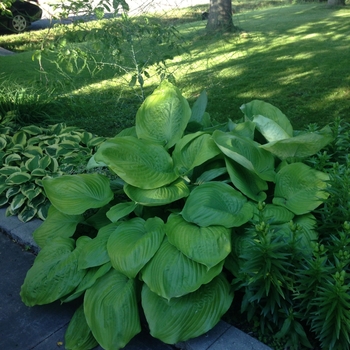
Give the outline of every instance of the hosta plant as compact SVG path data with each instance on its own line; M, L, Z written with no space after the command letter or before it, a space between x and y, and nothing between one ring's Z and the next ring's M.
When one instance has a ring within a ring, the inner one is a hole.
M17 215L21 221L26 222L37 216L44 220L47 215L48 208L50 204L43 189L42 180L47 177L57 177L68 173L85 171L79 168L84 163L92 156L96 148L105 139L101 137L96 137L90 133L75 127L68 127L61 123L44 128L33 125L23 127L15 131L4 123L0 129L0 206L7 205L6 216Z
M98 343L105 349L118 349L124 347L141 329L140 312L144 314L151 335L167 343L171 344L201 335L212 328L231 305L233 295L230 283L238 261L232 253L239 250L248 228L258 220L261 206L267 207L264 216L281 234L288 236L294 220L298 226L298 238L303 242L314 235L314 221L311 212L329 196L325 191L328 175L303 163L302 159L317 152L334 138L328 127L318 132L297 134L284 114L272 105L256 100L244 105L242 122L233 123L230 119L225 125L213 125L205 110L207 99L203 92L191 108L176 86L164 81L143 103L137 113L135 126L102 143L88 164L88 168L107 167L118 176L115 182L98 173L66 175L56 178L47 178L42 181L45 192L51 203L47 219L34 233L34 237L41 249L21 288L21 296L24 303L29 306L46 304L58 300L65 302L77 299L81 302L66 332L66 349L90 349Z

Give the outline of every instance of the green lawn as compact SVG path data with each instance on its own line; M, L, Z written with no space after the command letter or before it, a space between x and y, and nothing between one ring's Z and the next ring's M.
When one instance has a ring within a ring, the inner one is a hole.
M192 21L174 21L185 40L184 46L188 51L167 61L168 68L176 78L177 85L192 103L201 91L205 89L209 97L208 111L216 121L241 118L240 105L255 99L265 100L280 108L291 120L295 128L301 128L310 123L326 124L338 116L350 122L350 71L348 65L350 50L350 10L347 6L343 8L329 8L323 3L310 3L237 12L234 16L234 23L242 29L242 33L211 37L206 35L204 21L195 21L201 8L193 10ZM139 92L129 89L130 74L118 74L109 67L92 77L87 70L78 75L58 74L55 66L44 60L45 74L40 73L38 63L32 60L33 49L40 43L38 36L44 36L46 30L29 34L0 36L0 46L21 52L13 56L0 57L0 87L7 90L31 87L33 94L50 95L50 105L46 112L54 122L65 121L104 136L112 136L123 128L133 124L135 114L141 102ZM159 84L159 77L155 72L156 66L147 68L152 78L145 80L145 91L148 95Z

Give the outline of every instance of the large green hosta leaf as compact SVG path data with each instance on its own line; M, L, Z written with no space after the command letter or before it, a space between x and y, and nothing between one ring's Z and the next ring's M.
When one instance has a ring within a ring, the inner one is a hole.
M249 170L238 163L226 157L225 158L227 171L228 171L231 181L235 187L248 197L256 201L264 201L267 196L265 192L268 188L267 182L259 177L255 172Z
M45 221L35 230L33 234L33 238L40 248L42 248L53 239L57 237L69 238L69 237L73 236L77 226L84 219L82 215L71 215L65 214L61 212L51 205L48 211L48 215Z
M187 174L191 170L195 167L216 156L221 153L220 150L212 139L211 135L201 132L196 133L187 135L182 138L176 145L172 155L174 161L174 165L175 171L178 175L182 176Z
M227 184L220 182L208 182L197 187L193 190L188 198L182 211L182 215L185 220L196 224L203 227L217 225L221 225L228 228L241 226L251 218L253 213L253 208L244 196L239 192Z
M103 227L99 230L97 236L94 238L84 246L79 257L79 269L86 269L92 267L99 266L106 263L110 261L110 259L107 250L107 244L108 240L111 235L118 227L120 223L113 223Z
M137 206L137 204L133 202L123 202L115 205L110 208L106 214L106 215L112 222L116 222L132 213L135 209Z
M316 170L302 163L293 163L283 167L277 174L276 179L276 184L273 201L273 204L284 206L295 214L300 215L310 212L316 208L328 197L328 193L324 191L327 186L326 181L329 180L329 176L325 173Z
M204 265L198 263L187 257L166 239L165 239L154 256L146 266L142 269L141 274L142 279L153 292L167 299L176 298L197 290L200 286L209 282L222 271L223 261L210 269Z
M242 111L248 119L252 120L254 116L258 116L259 115L272 120L276 124L290 137L294 136L293 135L293 129L291 124L288 118L276 107L270 104L260 100L254 100L250 102L241 106ZM259 128L259 123L258 126Z
M170 214L166 226L166 234L170 243L173 245L189 258L210 268L224 260L231 250L231 230L221 226L200 227L194 224L189 223L183 219L181 215Z
M258 143L246 137L241 136L235 132L227 133L218 130L213 133L213 139L224 154L250 171L254 172L261 178L266 181L274 181L275 178L274 165L275 160L272 154L260 148Z
M181 138L189 120L191 115L191 110L187 101L181 94L178 88L177 88L167 81L163 81L153 94L147 97L139 109L136 115L136 131L138 138L148 140L161 145L168 149L174 145Z
M81 296L88 288L92 287L95 282L104 275L109 272L109 271L112 267L110 263L109 262L99 267L93 267L88 269L87 272L82 280L74 291L74 292L69 295L69 296L62 299L61 300L62 303L66 303L74 300Z
M167 152L161 145L155 144L145 140L140 140L134 137L128 136L123 137L117 137L102 144L95 155L95 161L104 163L110 168L121 178L127 183L133 186L145 189L154 189L168 184L174 181L177 177L173 169L173 160Z
M78 215L84 213L87 209L94 208L99 208L109 203L114 195L110 188L109 179L103 175L97 174L80 174L76 175L66 175L56 178L47 178L43 180L43 184L46 194L50 201L57 209L63 213L71 215Z
M87 323L98 343L105 349L113 349L117 350L123 348L141 329L138 311L138 306L136 292L136 280L128 278L118 271L111 269L108 273L99 279L91 288L86 291L84 298L84 311Z
M292 157L298 157L302 158L310 156L316 153L323 148L328 144L334 139L331 129L327 126L319 132L312 132L299 135L291 138L268 143L260 146L264 149L270 152L275 155L281 159L286 159Z
M152 292L145 284L142 290L142 304L149 327L152 336L159 339L165 343L172 344L202 335L214 327L219 321L221 317L229 308L233 300L233 296L230 291L230 285L222 275L219 275L208 284L204 285L194 292L178 298L174 298L169 301Z
M154 255L160 246L165 234L164 229L164 223L161 219L157 218L151 218L146 221L140 218L135 218L125 222L122 222L119 226L111 235L107 243L107 249L112 265L116 270L121 272L130 278L135 278L138 273Z
M190 193L189 189L185 181L179 178L171 184L163 186L159 188L151 189L143 189L136 187L132 186L128 184L124 186L124 190L128 197L138 204L146 206L159 206L171 203L182 198L187 197Z
M83 305L81 305L75 312L69 324L65 334L65 348L69 350L87 350L95 348L98 344L92 334L91 330L87 324L84 312Z
M74 239L58 237L53 240L40 251L33 265L28 271L21 289L20 294L24 303L29 306L48 304L61 298L73 291L83 278L87 270L78 270L78 259L81 249L88 240L87 237L82 237L77 240L77 246L74 250Z
M257 115L259 116L254 116L253 121L256 125L257 130L263 135L268 142L271 142L289 138L291 137L280 125L273 120L265 117L261 115Z

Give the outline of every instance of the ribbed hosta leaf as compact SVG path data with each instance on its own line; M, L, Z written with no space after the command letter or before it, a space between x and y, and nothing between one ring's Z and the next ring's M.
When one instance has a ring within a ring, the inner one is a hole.
M243 166L236 162L229 159L230 158L225 157L226 165L230 178L234 186L250 199L257 201L264 201L267 196L265 192L268 188L267 182L259 177L255 172L249 170Z
M287 139L268 143L260 146L264 149L270 152L275 155L281 159L284 159L292 157L298 157L302 158L310 156L315 154L324 147L331 142L334 138L331 129L327 126L319 132L312 132L303 134Z
M154 255L158 249L164 237L164 224L162 220L158 218L151 218L146 221L140 218L135 218L125 222L122 222L119 226L111 235L108 241L107 246L108 253L113 267L117 270L123 273L130 278L135 278L138 273L144 266Z
M324 191L327 186L326 181L329 180L329 176L325 173L316 170L302 163L293 163L283 167L278 173L276 177L276 184L273 201L273 204L284 206L295 214L300 215L310 212L319 206L329 195L326 191Z
M88 269L87 272L82 280L74 291L69 296L64 298L65 299L61 299L61 302L66 303L74 300L81 296L87 289L93 286L96 281L107 273L109 272L109 271L112 267L110 263L110 262L98 267L93 267Z
M182 215L186 221L191 222L203 227L215 225L221 225L228 228L241 226L251 218L253 213L253 209L242 194L227 184L220 182L208 182L197 187L193 190L188 198L182 211Z
M99 266L106 263L110 261L110 259L107 250L107 244L108 240L111 235L118 227L120 223L114 223L107 225L100 229L96 237L86 244L83 249L79 257L79 269L86 269L92 267Z
M294 218L295 214L291 212L291 211L284 207L272 204L266 204L263 210L262 214L265 222L269 223L271 225L275 225L279 224L288 223ZM255 207L254 217L258 220L259 214L257 207Z
M84 298L84 311L87 323L91 330L95 338L104 349L113 349L117 350L122 348L141 330L138 310L138 306L136 294L136 281L132 279L128 279L125 275L113 269L111 269L108 273L99 279L91 288L86 291Z
M56 237L60 237L67 238L72 237L74 233L78 224L83 221L83 215L68 215L58 211L55 207L51 205L49 209L47 219L33 232L33 238L40 248L42 248L53 239Z
M258 116L259 115L270 119L280 127L289 137L293 137L293 129L291 124L288 118L276 107L270 104L260 100L254 100L250 102L241 106L242 111L248 119L252 120L254 116Z
M154 189L168 184L174 181L177 177L173 169L173 163L172 159L165 149L161 145L155 144L145 140L140 140L134 137L128 136L117 137L102 144L95 155L95 161L104 163L128 184L145 189Z
M94 208L99 208L109 203L114 195L110 188L109 179L101 174L93 174L66 175L56 178L48 178L43 180L43 184L46 194L50 201L57 209L63 213L71 215L78 215L84 213L87 209Z
M182 176L186 174L195 167L216 156L221 153L219 149L213 140L210 134L207 134L202 132L198 132L193 134L189 134L183 137L176 145L172 155L174 162L175 170L178 175Z
M233 296L230 291L230 285L222 275L219 275L208 284L204 285L194 292L178 298L174 298L169 301L152 292L145 284L142 290L142 304L148 324L150 328L150 332L153 337L157 338L166 343L171 344L197 337L207 332L215 326L219 321L221 317L229 308L233 300Z
M23 302L28 306L48 304L65 296L74 290L84 277L86 270L78 270L78 258L83 245L86 241L84 237L79 238L77 242L77 246L74 250L74 240L67 238L57 237L40 251L33 265L28 271L21 289L20 294Z
M222 271L223 261L209 270L206 266L198 263L190 259L165 239L156 253L149 263L142 269L141 274L142 279L153 292L166 299L176 298L197 290L200 286L209 282Z
M87 324L84 312L83 305L81 305L75 312L69 324L65 334L65 348L69 350L87 350L95 348L98 344L92 334L91 330Z
M183 219L181 215L170 214L166 226L166 232L169 242L189 258L210 268L224 260L231 250L231 231L223 226L218 226L200 227L194 224L189 223Z
M242 137L238 134L233 132L227 133L218 130L213 133L213 139L224 154L250 171L254 172L261 178L266 181L274 181L275 177L275 171L274 173L275 163L274 165L275 160L272 154L260 148L258 143L246 137Z
M122 202L124 203L119 203L115 205L110 208L106 215L112 222L117 222L117 221L133 212L137 205L135 202Z
M182 198L187 197L190 193L189 189L185 181L181 179L177 179L172 183L168 185L163 186L159 188L151 189L143 189L129 185L128 184L124 186L124 190L128 197L138 204L146 206L159 206L171 203Z
M138 138L148 140L161 145L168 149L174 145L181 137L191 116L191 110L187 101L181 94L178 88L177 88L170 83L164 80L160 85L153 93L153 94L147 97L139 109L136 116L136 131Z

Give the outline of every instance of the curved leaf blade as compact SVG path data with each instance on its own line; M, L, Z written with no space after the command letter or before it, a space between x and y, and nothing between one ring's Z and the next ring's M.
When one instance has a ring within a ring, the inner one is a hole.
M231 250L231 231L223 226L216 226L202 227L189 223L183 219L181 215L171 214L169 217L165 227L166 232L169 242L189 258L210 268L224 260Z
M136 131L138 138L151 141L161 145L168 149L174 145L181 137L191 116L191 109L186 99L181 94L180 90L168 82L164 80L160 85L153 93L153 94L147 97L139 109L136 115Z
M225 155L250 171L254 172L265 181L274 181L275 177L275 161L272 154L259 147L261 145L247 137L243 137L238 134L233 132L227 133L218 130L213 133L213 139L221 150Z
M329 176L325 173L316 170L302 163L293 163L283 167L277 174L276 179L276 184L273 201L273 204L284 206L295 214L300 215L308 213L318 207L329 195L325 190Z
M205 265L197 263L187 257L166 239L165 239L154 256L150 261L141 271L141 278L154 293L166 299L177 298L196 290L202 285L210 282L216 276L222 272L223 262L218 264L209 270Z
M127 277L112 268L107 274L102 277L90 288L86 292L84 298L84 311L87 323L95 338L102 347L106 349L119 349L124 347L135 335L141 331L136 293L136 281Z
M168 204L180 199L188 196L190 193L189 189L185 181L181 179L177 179L177 180L170 184L159 188L151 189L143 189L132 186L128 184L124 186L124 190L127 196L135 202L142 205L147 206L159 206Z
M86 270L78 270L78 257L81 250L81 246L77 246L74 250L74 240L65 238L58 237L40 251L33 265L28 271L21 289L20 294L23 302L28 306L48 304L65 296L74 290L84 277Z
M219 275L209 283L204 285L194 292L178 298L174 298L169 301L152 292L149 287L145 284L142 290L142 306L144 310L146 318L150 328L150 332L152 336L159 339L165 343L172 344L202 335L214 327L219 321L221 317L229 308L234 297L230 291L230 286L226 279L221 275Z
M57 178L47 178L43 180L43 184L46 194L50 201L57 209L63 213L73 215L78 215L84 213L87 209L94 208L98 208L102 207L110 202L114 196L114 195L110 188L109 179L102 175L96 173L94 174L64 175Z
M68 238L74 235L74 233L78 224L83 221L83 216L79 215L71 215L65 214L61 212L51 205L48 211L48 215L45 221L35 230L33 234L33 238L40 248L42 248L53 239L56 237Z
M65 348L71 350L87 350L95 348L98 344L96 340L93 336L89 327L87 324L84 312L83 305L81 305L75 312L67 328L65 335Z
M183 217L186 221L194 223L202 227L217 225L221 225L227 228L236 227L240 226L247 222L252 217L253 211L252 206L248 203L246 198L240 193L227 184L220 182L209 182L196 187L187 199L184 207L181 213Z
M189 134L183 137L176 145L172 155L174 163L175 172L180 176L186 175L187 173L195 167L202 164L208 160L213 158L221 153L219 149L210 135L202 132L198 132L193 134Z
M289 137L293 137L293 129L291 124L288 118L276 107L266 102L259 100L254 100L250 102L241 106L242 111L248 119L252 120L254 116L260 115L266 118L270 119L280 126L282 130L284 130Z
M122 179L127 183L133 186L145 189L154 189L168 184L174 181L177 177L173 169L173 161L165 149L161 145L155 144L145 140L140 140L131 136L126 136L122 137L117 137L102 144L95 155L95 161L104 163Z
M164 237L164 224L162 220L156 217L149 219L146 221L140 218L135 218L125 222L122 222L119 226L111 235L107 243L107 250L113 267L118 271L124 274L130 278L135 278L139 272L154 255L159 248Z

